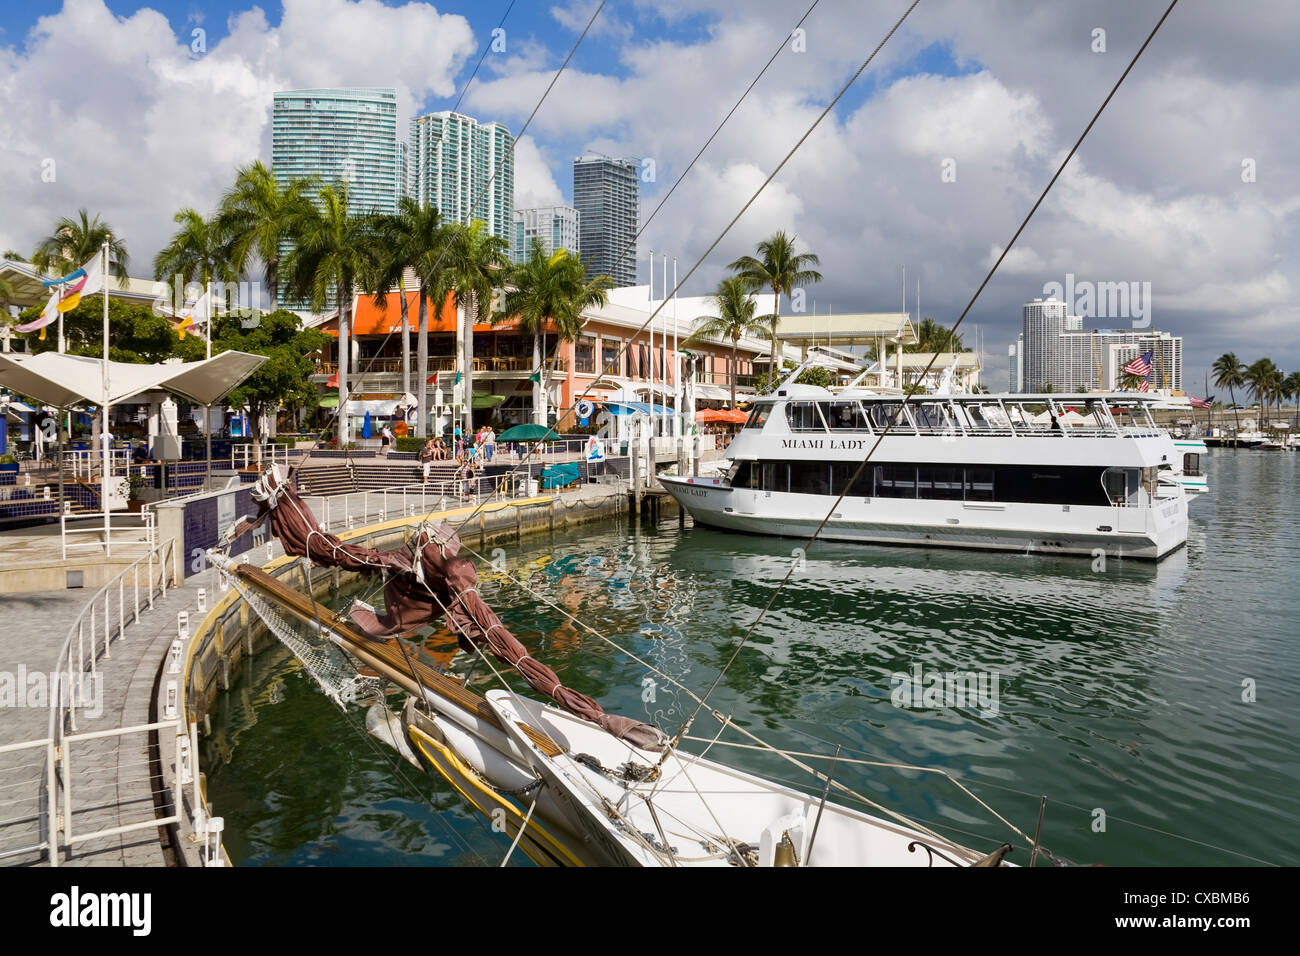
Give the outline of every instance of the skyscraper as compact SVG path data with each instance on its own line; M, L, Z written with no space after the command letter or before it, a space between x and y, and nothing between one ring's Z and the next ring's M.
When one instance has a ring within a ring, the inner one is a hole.
M297 178L318 177L323 186L344 181L349 189L350 210L357 213L394 213L402 188L397 136L396 98L394 89L360 88L356 89L318 89L276 92L273 99L272 164L276 179L282 184ZM309 302L281 301L286 307L303 310L310 308ZM285 243L282 256L292 247ZM331 296L326 308L334 306Z
M513 137L504 125L494 122L481 124L473 118L448 110L418 117L411 122L411 136L407 154L409 193L417 202L439 208L445 220L463 223L480 220L486 223L489 233L510 242L513 236L514 160L512 151Z
M1022 390L1032 393L1041 392L1049 385L1059 391L1064 383L1060 380L1064 362L1061 334L1067 328L1067 307L1065 303L1054 298L1034 300L1023 305L1022 312L1023 329L1022 376Z
M528 209L518 209L514 211L514 229L511 241L511 259L519 264L528 258L533 240L539 239L548 255L562 247L574 255L579 254L579 214L575 208L561 205Z
M634 244L639 222L639 163L635 160L589 155L574 160L574 203L579 215L579 249L589 277L602 274L612 276L618 286L635 286L637 254Z

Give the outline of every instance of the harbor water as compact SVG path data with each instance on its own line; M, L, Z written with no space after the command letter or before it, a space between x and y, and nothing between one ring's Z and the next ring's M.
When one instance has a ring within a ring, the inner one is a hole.
M716 709L772 745L826 770L838 749L834 778L857 794L982 850L1012 841L1012 863L1029 863L1023 839L942 776L875 763L945 770L1026 835L1034 835L1044 795L1041 843L1060 859L1116 865L1300 865L1300 630L1293 611L1300 578L1300 454L1222 450L1201 458L1212 492L1192 501L1188 546L1155 566L1145 562L828 544L798 554L804 542L617 520L503 547L506 572L484 574L481 592L534 655L611 711L648 718L675 734L696 703L678 684L703 695L752 625L752 634L691 728L687 748L699 752L718 732ZM438 777L416 770L365 733L361 707L343 712L317 691L289 653L276 645L249 663L219 704L203 753L213 811L225 818L225 846L242 865L498 865L511 842ZM819 794L818 782L779 756L727 744L746 740L730 732L710 748L708 757ZM441 627L427 635L420 653L462 675L472 667ZM482 664L469 675L475 689L488 690L496 679ZM797 568L760 623L753 623L795 562ZM878 813L842 794L833 799Z

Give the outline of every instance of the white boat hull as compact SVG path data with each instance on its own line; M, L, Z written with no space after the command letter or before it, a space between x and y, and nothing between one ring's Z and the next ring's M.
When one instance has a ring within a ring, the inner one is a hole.
M1099 550L1110 556L1158 560L1187 542L1187 508L1185 496L1158 500L1151 509L884 498L845 498L819 535L823 539L858 542L1096 556ZM834 497L730 488L719 481L661 476L662 486L701 524L734 531L808 539L825 517Z

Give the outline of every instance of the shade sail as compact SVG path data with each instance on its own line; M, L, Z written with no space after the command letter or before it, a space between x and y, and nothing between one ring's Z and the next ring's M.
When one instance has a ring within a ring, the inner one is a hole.
M201 405L214 405L237 387L267 360L266 356L228 350L207 360L187 363L141 364L109 362L109 404L119 404L138 394L155 389L166 391ZM0 354L0 385L45 404L61 408L82 403L98 405L104 402L103 363L100 359L53 352L39 354L11 353Z

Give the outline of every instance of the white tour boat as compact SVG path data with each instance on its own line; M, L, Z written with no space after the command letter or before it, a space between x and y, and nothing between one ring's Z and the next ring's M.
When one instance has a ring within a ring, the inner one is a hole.
M1170 437L1153 422L1149 406L1161 399L1137 393L1085 394L942 394L913 396L904 406L902 396L853 385L838 392L795 382L806 362L773 393L755 399L749 420L725 452L731 467L719 478L659 475L660 484L701 524L750 533L806 538L815 531L845 488L820 537L846 541L1091 555L1101 548L1106 554L1158 560L1185 544L1188 530L1187 493L1179 476L1185 466ZM856 482L849 482L869 452L872 456Z

